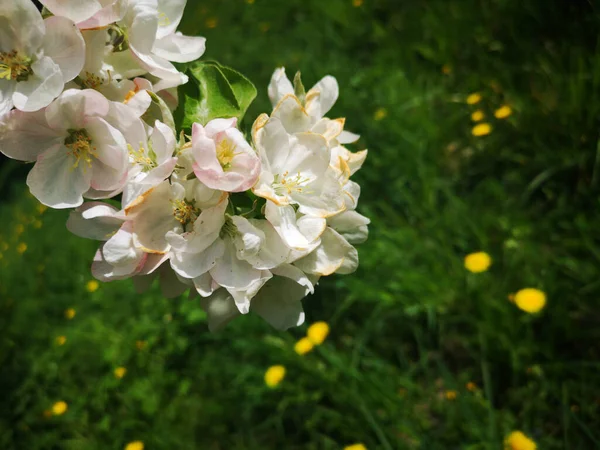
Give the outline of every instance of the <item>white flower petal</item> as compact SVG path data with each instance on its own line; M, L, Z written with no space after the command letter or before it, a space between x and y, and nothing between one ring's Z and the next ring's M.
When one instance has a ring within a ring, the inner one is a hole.
M267 199L265 211L265 217L273 226L285 243L292 248L302 249L307 248L310 244L308 240L300 231L296 223L296 214L292 206L278 206Z
M203 309L207 312L208 318L208 326L210 331L213 332L218 331L228 324L231 320L240 315L240 313L231 295L227 291L226 289L217 289L210 297L201 299L200 303Z
M174 33L159 39L157 39L152 50L153 54L169 61L173 61L182 63L197 60L204 54L206 46L206 40L204 37L186 36L179 33Z
M355 248L350 245L344 238L331 228L328 228L321 236L321 245L308 255L301 259L295 261L294 265L306 273L322 276L327 276L336 272L341 273L350 273L357 269L358 263L358 255Z
M225 252L215 266L210 271L212 278L221 286L235 290L244 290L249 288L252 283L261 277L261 271L254 268L245 261L239 260L236 255L236 248L229 239L225 244Z
M170 259L171 266L180 276L191 279L194 279L211 270L218 262L223 255L225 250L225 245L221 239L216 239L205 249L197 253L185 252L173 252Z
M65 17L54 16L45 19L46 31L43 47L45 55L50 57L60 68L65 83L75 78L82 70L85 60L85 43L81 34L74 23Z
M66 225L68 230L74 234L80 237L97 240L106 241L121 227L123 220L115 216L117 209L111 205L100 202L87 202L76 209L71 211Z
M42 44L44 38L45 30L44 23L41 15L34 4L31 0L4 0L0 2L0 52L9 52L14 50L18 50L25 53L25 56L31 57L35 54Z
M273 107L275 107L284 96L290 94L294 94L294 90L293 86L291 82L286 75L284 66L276 69L271 78L268 88L268 95Z
M157 38L161 38L174 33L182 18L187 0L158 0L158 4L157 6L158 10L159 26L157 32Z
M97 13L103 8L103 3L107 3L99 0L74 0L70 1L60 0L39 0L43 5L56 16L61 16L66 18L73 22L78 23L90 18Z
M64 85L63 77L60 68L50 57L44 56L33 63L31 67L33 74L29 76L26 81L17 82L13 96L13 101L16 108L25 111L36 111L47 106L62 92Z
M301 301L308 292L306 287L300 285L288 278L282 277L274 277L267 282L253 299L251 303L251 311L259 315L277 329L282 330L301 325L305 319L305 315L303 311Z
M85 128L86 120L89 116L98 116L103 117L108 114L110 107L108 100L101 94L94 90L89 89L83 90L70 89L63 92L58 99L50 104L46 111L46 119L50 127L57 130L78 129Z
M12 111L0 117L0 151L11 158L26 161L34 161L41 153L54 146L64 142L64 136L49 127L45 118L45 111L42 110L28 113L17 110Z
M306 110L310 116L319 119L325 116L327 113L335 103L339 95L339 89L337 81L334 77L327 75L314 86L309 91L306 96Z
M0 79L0 118L7 113L14 107L12 98L16 84L15 80Z
M69 150L61 144L57 144L44 152L38 157L37 161L27 177L27 183L32 193L41 203L54 208L62 208L77 207L83 203L83 194L90 188L91 170L86 170L86 164L81 164L75 167L75 158L69 154Z

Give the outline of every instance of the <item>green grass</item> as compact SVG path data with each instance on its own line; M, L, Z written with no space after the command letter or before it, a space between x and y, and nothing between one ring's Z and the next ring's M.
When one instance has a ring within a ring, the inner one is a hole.
M300 69L307 88L327 73L337 77L342 93L330 116L346 116L346 127L363 135L355 149L370 148L366 164L355 177L362 187L359 211L372 219L370 240L359 248L361 265L357 274L323 279L315 294L304 301L309 323L325 319L332 329L326 342L307 355L297 356L292 348L307 326L280 334L252 315L236 319L222 333L210 334L197 300L163 299L157 287L140 297L128 281L105 284L92 294L85 289L96 243L70 236L64 226L67 212L49 210L40 215L34 199L24 194L24 168L3 164L0 175L8 200L0 205L0 399L0 449L122 449L128 441L143 440L147 449L337 449L361 441L370 449L500 449L508 432L521 429L543 449L600 449L600 204L600 54L598 50L599 8L594 1L542 2L535 0L449 0L427 1L367 0L358 8L349 0L290 0L286 1L190 0L182 31L208 37L206 59L215 59L242 72L256 83L260 95L247 113L246 128L259 113L271 111L265 89L274 68L285 64L289 75ZM508 295L524 287L536 287L548 293L548 304L540 314L528 315L508 300ZM490 271L475 275L463 269L464 255L482 249L494 258ZM470 113L482 108L494 130L486 137L472 137ZM275 391L264 386L263 373L273 363L287 367L286 378ZM61 399L70 405L66 415L44 418L44 411ZM492 112L506 102L514 113L501 121ZM464 102L471 92L481 92L482 102L471 107ZM119 365L128 369L120 381L112 372ZM78 314L66 320L64 310L73 307ZM16 251L20 241L28 245L23 255ZM465 387L470 380L478 386L474 393ZM68 338L63 346L54 343L57 336ZM456 400L447 399L447 391L457 391ZM135 341L148 343L139 351Z

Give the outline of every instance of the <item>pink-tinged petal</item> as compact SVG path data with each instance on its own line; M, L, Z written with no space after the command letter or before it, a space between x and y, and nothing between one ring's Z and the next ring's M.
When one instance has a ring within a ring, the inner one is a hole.
M205 135L210 138L214 138L218 134L224 131L237 126L237 118L218 118L214 119L207 123L205 127L202 127L200 124L193 124L199 132L203 128Z
M39 0L43 5L56 16L62 16L76 23L90 18L101 10L106 2L104 2L97 0L75 0L71 1L57 0Z
M83 202L83 195L90 186L91 172L83 161L75 167L76 160L62 144L57 144L40 155L27 178L27 183L32 194L42 203L48 206L59 209L80 206Z
M195 162L192 168L198 179L210 188L230 192L242 192L247 190L255 184L260 173L260 161L241 133L236 128L228 128L216 134L214 140L208 133L219 129L226 124L223 121L217 124L209 123L205 129L195 125L192 138L192 151ZM221 150L221 146L226 146L232 154L227 156L229 167L223 168L216 153Z
M45 55L50 57L60 68L65 83L75 78L82 70L85 60L85 42L80 32L74 23L65 17L55 16L45 19L46 30L46 34L43 47Z
M143 266L139 272L139 275L148 275L154 273L158 269L159 269L162 264L168 260L169 256L168 254L147 254L147 257L145 261Z
M296 223L296 214L294 208L291 206L278 206L267 199L265 211L265 218L271 223L282 239L290 248L303 249L307 248L310 244L308 240L300 231Z
M60 68L50 57L44 56L33 63L31 67L33 74L29 76L26 81L17 82L13 96L13 102L15 107L23 111L36 111L49 105L62 92L64 85L63 77Z
M49 128L45 118L45 112L42 110L34 112L24 112L17 110L13 110L8 113L0 117L0 152L11 158L23 161L33 161L42 153L48 149L58 144L62 144L64 140L64 136Z
M15 80L0 79L0 118L7 113L14 107L12 98L16 84Z
M44 38L45 30L44 23L41 15L34 4L31 0L2 0L0 4L0 52L9 52L13 50L18 50L29 56L34 55L42 44Z
M123 220L116 217L117 209L111 205L100 202L88 202L74 210L70 214L66 225L68 230L79 237L104 241L108 240L122 225Z
M153 54L169 61L173 61L182 63L197 60L204 54L206 47L206 40L204 37L186 36L180 33L174 33L159 39L157 39L152 50Z
M271 80L268 87L268 95L273 107L275 107L284 96L290 94L294 94L294 90L293 86L291 82L286 75L285 68L281 67L276 69L272 76Z
M85 128L87 118L91 116L98 116L102 117L108 114L110 107L109 101L103 95L96 91L89 89L84 90L70 89L63 92L58 99L50 104L46 111L46 119L50 127L57 130L78 129Z

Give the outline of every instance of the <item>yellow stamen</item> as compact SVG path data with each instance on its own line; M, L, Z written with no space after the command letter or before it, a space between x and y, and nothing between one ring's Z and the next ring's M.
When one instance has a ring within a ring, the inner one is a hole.
M92 146L92 140L86 129L68 129L69 135L65 140L64 145L70 150L68 153L76 158L76 161L73 167L73 169L77 168L81 159L82 159L87 163L87 167L91 167L92 161L92 157L97 157L96 151L96 147Z
M19 81L26 81L28 77L32 74L31 65L31 59L21 54L18 51L14 50L10 52L0 52L0 79L14 80Z
M216 149L217 157L220 164L224 171L230 169L233 158L239 153L235 153L236 145L228 139L224 139L219 142Z
M172 202L173 208L173 214L176 220L180 222L184 227L189 224L194 222L198 217L201 211L199 208L195 207L192 203L185 200L176 200Z
M288 195L294 192L302 193L304 189L304 185L310 181L310 179L306 177L302 177L299 171L294 177L289 178L289 172L287 171L282 175L276 174L273 181L272 186L275 191L276 195L284 195L287 193Z

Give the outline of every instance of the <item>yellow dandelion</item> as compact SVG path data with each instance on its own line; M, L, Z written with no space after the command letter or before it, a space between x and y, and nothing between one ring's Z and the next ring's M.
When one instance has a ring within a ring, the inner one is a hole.
M506 118L512 114L512 110L508 105L504 105L498 109L494 112L494 116L498 119L502 119Z
M467 390L468 390L471 392L473 392L477 390L478 388L475 382L469 381L466 385Z
M273 388L277 386L284 379L286 372L285 366L279 365L275 365L270 367L269 367L264 376L264 381L268 387Z
M386 116L387 118L387 112L386 108L381 107L377 109L374 114L374 120L378 121L383 120Z
M294 347L294 351L299 355L303 355L309 352L313 349L314 345L309 338L305 337L304 337L297 342Z
M144 445L142 441L134 441L132 442L131 442L126 445L124 450L144 450Z
M38 213L41 215L42 214L47 210L47 206L44 205L40 203L41 204L38 204L36 208Z
M63 414L67 411L68 407L67 403L63 401L57 401L52 407L52 413L57 416Z
M467 104L472 105L476 104L480 102L482 98L481 94L477 93L473 93L469 95L466 100Z
M40 229L42 227L43 223L39 220L35 220L33 223L33 227L36 229Z
M449 390L445 392L445 396L447 400L454 400L456 399L458 394L457 391L453 390Z
M246 3L250 4L254 4L255 0L246 0Z
M2 242L1 247L2 251L4 251L8 250L9 246L6 242Z
M207 28L213 29L217 27L218 23L218 19L216 18L210 18L206 20L206 24Z
M17 245L16 249L19 254L23 254L27 249L28 248L26 243L22 242Z
M76 313L75 309L71 308L67 308L69 309L65 310L64 314L67 319L72 319L75 317Z
M18 236L24 232L25 230L25 228L23 224L18 224L15 228L15 234Z
M355 443L357 444L354 444L344 447L344 450L367 450L367 448L364 444L360 443Z
M114 376L119 379L122 379L125 375L127 371L128 370L124 367L118 367L114 369Z
M307 334L308 339L315 345L319 345L322 344L328 335L330 329L328 324L323 321L313 323L308 329Z
M528 438L525 434L520 431L514 431L507 436L504 443L505 450L536 450L537 446L534 441Z
M98 281L94 280L91 280L86 283L86 290L91 293L95 292L99 287L99 285Z
M515 295L514 299L517 306L522 310L529 313L536 313L543 309L546 303L546 297L545 293L540 290L533 288L526 288L518 291Z
M492 128L490 124L486 123L480 123L472 128L472 135L478 137L488 135L492 130Z
M450 65L446 64L444 64L441 69L443 74L448 75L452 73L452 67Z
M485 116L484 112L481 110L475 110L471 115L471 120L474 122L478 122L482 120Z
M363 0L353 0L352 4L353 4L354 7L358 7L362 6L363 2Z
M65 344L67 340L66 336L62 335L61 336L57 336L55 339L56 344L59 346L61 346Z
M474 252L466 256L464 260L464 265L466 269L473 273L479 273L484 272L488 270L492 262L491 258L488 253L482 252Z
M136 344L136 348L141 351L142 350L147 346L147 342L143 340L137 340L135 346Z

